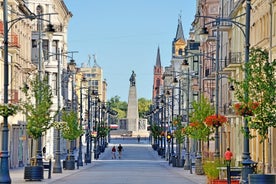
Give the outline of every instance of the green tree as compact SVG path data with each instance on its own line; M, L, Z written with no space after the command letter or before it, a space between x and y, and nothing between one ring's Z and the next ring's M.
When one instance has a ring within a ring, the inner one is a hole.
M79 137L80 135L84 133L82 129L83 128L78 125L78 120L77 113L73 111L68 111L70 112L64 111L63 110L61 118L63 122L64 122L62 127L60 128L62 131L62 135L64 138L65 139L72 141Z
M243 106L248 108L250 104L257 104L257 108L251 109L253 112L252 116L244 115L248 122L248 127L252 129L256 130L261 138L259 142L263 144L263 173L266 165L264 164L265 158L265 141L268 135L268 129L271 127L276 127L276 69L276 60L269 62L268 52L259 48L252 48L250 52L249 58L249 62L245 64L244 70L246 74L246 78L242 81L233 80L236 88L235 95L240 102L241 102Z
M205 97L202 95L201 99L198 101L193 101L192 103L192 107L193 111L189 114L190 117L189 122L190 120L189 126L186 127L186 133L191 137L195 139L206 141L208 138L211 132L211 130L204 122L207 116L211 115L214 113L214 109Z
M51 107L53 103L52 100L53 94L52 96L52 91L50 87L47 82L47 78L40 80L38 76L35 79L30 82L30 86L25 85L22 89L22 92L25 94L26 98L24 101L21 101L21 108L25 114L26 116L27 121L27 125L26 129L29 136L36 140L42 136L44 132L50 128L52 126L51 121L55 115L51 110ZM36 153L37 152L42 150L38 150L39 148L39 141L37 141L36 149ZM37 165L37 162L33 163Z
M47 82L47 79L39 80L38 77L34 80L30 82L30 86L25 85L22 89L22 90L26 97L26 100L21 102L21 107L25 114L26 114L27 124L27 132L33 139L37 139L42 136L43 133L51 127L50 121L52 120L53 116L51 116L51 108L50 110L52 103L52 91L50 87Z
M118 113L118 117L119 119L126 118L127 110L127 104L126 102L120 101L120 97L118 96L114 96L116 97L112 97L108 102L110 106L111 109L117 111Z
M114 96L116 97L112 97L108 102L110 105L111 109L117 111L118 113L118 117L119 119L126 118L127 114L127 109L128 105L127 102L123 101L120 101L120 97L118 96ZM148 100L144 98L139 98L138 101L138 109L139 117L143 117L143 116L150 108L151 100Z
M150 101L152 100L148 100L144 98L139 98L138 101L138 107L139 117L143 117L147 111L148 112L150 110L150 106L152 102Z

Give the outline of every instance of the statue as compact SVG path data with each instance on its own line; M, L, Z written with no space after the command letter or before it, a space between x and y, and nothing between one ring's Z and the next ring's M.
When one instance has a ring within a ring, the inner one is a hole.
M132 71L132 74L129 80L130 82L130 86L135 86L136 81L135 76L136 78L136 73L135 75L134 71Z

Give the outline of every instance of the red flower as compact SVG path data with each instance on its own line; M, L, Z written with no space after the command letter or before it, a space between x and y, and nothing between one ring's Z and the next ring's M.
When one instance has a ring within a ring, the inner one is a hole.
M234 104L234 109L237 115L244 116L250 116L254 115L253 111L258 108L259 104L258 102L250 102L246 104L238 103Z
M222 124L227 122L227 118L225 116L221 115L211 115L207 117L206 116L205 122L207 126L211 126L216 127L222 126Z
M194 127L196 127L200 124L197 122L191 122L190 121L189 126Z

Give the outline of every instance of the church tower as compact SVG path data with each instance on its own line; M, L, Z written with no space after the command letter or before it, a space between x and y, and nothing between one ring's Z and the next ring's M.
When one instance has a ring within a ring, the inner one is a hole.
M156 63L154 67L154 72L153 87L153 91L152 100L154 101L155 98L160 94L160 90L163 85L162 74L163 76L163 69L161 65L160 52L160 50L158 46L156 61Z
M184 54L185 48L187 44L184 37L183 29L181 19L181 17L179 17L178 21L177 32L176 30L176 35L172 43L172 65L173 67L177 67L178 64L177 63L180 58L182 62Z

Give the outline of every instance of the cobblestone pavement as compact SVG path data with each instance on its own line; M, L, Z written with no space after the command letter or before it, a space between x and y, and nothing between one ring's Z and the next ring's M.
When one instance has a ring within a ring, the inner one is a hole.
M63 170L62 173L52 173L51 179L47 178L48 174L46 170L44 173L44 180L40 181L24 181L24 168L12 169L10 170L10 174L13 184L29 183L33 184L52 183L61 183L72 184L76 183L81 184L88 184L92 183L101 184L134 184L147 183L151 184L158 183L170 183L176 184L180 183L191 184L203 184L207 183L206 176L191 174L190 171L184 170L183 168L173 167L166 161L158 156L157 152L153 150L149 144L147 139L141 139L140 143L138 144L136 139L129 139L127 138L123 139L112 139L111 142L104 152L100 156L99 160L94 160L89 164L83 166L78 169L72 170ZM123 148L122 158L112 159L111 151L112 145L118 146L118 144L122 144Z

